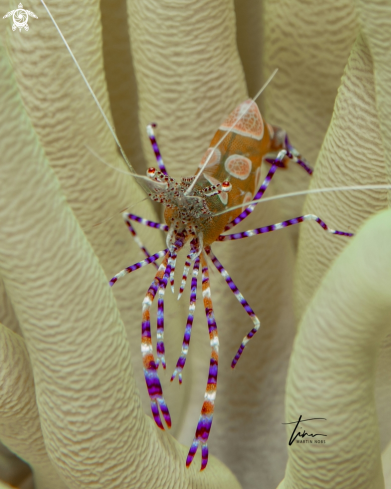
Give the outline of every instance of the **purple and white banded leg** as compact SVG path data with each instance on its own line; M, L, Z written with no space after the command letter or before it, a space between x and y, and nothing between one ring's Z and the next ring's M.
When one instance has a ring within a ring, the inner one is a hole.
M254 236L260 234L271 232L277 230L306 221L314 221L318 223L322 228L324 230L332 234L350 237L354 236L354 233L336 230L329 228L326 223L317 216L312 214L301 216L274 224L251 230L246 231L239 233L230 234L226 235L220 235L216 241L224 241L240 239Z
M285 146L289 153L289 156L287 153L287 157L293 161L301 166L310 176L313 174L313 170L305 160L301 159L301 156L299 152L291 145L288 137L286 133L284 144L285 142Z
M250 332L244 337L240 346L231 364L231 368L235 368L236 365L246 345L259 329L260 327L260 322L258 318L241 293L226 270L219 261L213 253L209 246L205 250L210 257L213 263L226 282L233 293L242 306L250 317L254 325Z
M162 263L159 268L146 294L142 304L142 329L141 350L142 354L144 375L151 403L151 409L155 422L160 429L165 430L160 416L159 407L168 428L171 428L171 420L168 408L163 395L160 380L157 371L157 367L153 353L150 323L150 308L155 297L160 282L164 276L168 261L169 253L167 252Z
M109 285L112 286L117 282L117 280L134 271L145 266L155 262L157 260L162 257L168 253L168 249L165 249L152 255L149 257L124 269L118 273L109 281Z
M174 293L174 289L175 271L176 265L177 255L174 251L170 254L169 263L171 269L170 274L170 284L172 292Z
M160 170L164 175L168 175L164 164L156 138L153 129L157 127L157 123L152 123L147 125L147 133L151 143L155 156L157 162Z
M190 255L191 254L187 255L185 263L183 272L182 279L177 300L179 300L181 297L184 291L187 281L188 275L191 265L191 259Z
M150 254L138 236L130 221L127 217L128 215L127 213L123 213L123 217L126 224L134 240L141 250L146 256L146 257L150 257L151 255ZM158 265L154 261L154 265L158 270Z
M203 299L208 325L211 350L211 354L208 378L203 405L201 410L201 414L197 426L196 433L189 451L186 462L186 466L189 467L193 460L199 446L201 445L201 454L202 458L201 467L201 471L206 468L208 460L208 448L207 444L213 419L214 405L216 394L218 367L218 362L219 342L217 330L217 326L215 321L211 296L208 267L205 254L203 251L201 255L202 277L202 287Z
M161 231L168 232L169 230L169 226L165 224L163 224L153 221L148 220L141 217L133 214L131 213L123 213L123 217L125 221L127 220L131 220L148 227L161 230Z
M253 198L253 200L257 200L261 199L267 188L278 167L276 164L273 164L268 173L264 181L258 191ZM256 207L257 203L255 203L250 205L238 216L225 226L224 231L227 231L241 222L251 214Z
M266 161L272 165L264 181L256 194L254 195L253 200L260 200L264 194L270 182L276 171L279 166L284 166L283 161L286 157L296 162L302 166L311 176L313 171L306 163L299 159L292 153L287 149L283 149L278 152L276 158L267 158ZM234 220L227 224L224 231L227 231L241 222L251 214L256 207L257 203L249 205L239 216L237 216ZM297 152L293 147L289 145L289 149L297 153Z
M178 374L178 378L180 385L182 382L182 372L184 368L186 362L191 336L192 328L194 317L194 313L196 305L196 298L198 277L200 260L198 256L195 261L193 266L191 286L190 299L189 310L186 325L182 346L182 350L175 369L171 378L172 382Z
M164 337L164 297L169 275L170 275L170 267L169 263L166 267L164 274L162 278L159 282L158 293L157 323L157 343L156 347L157 353L157 369L161 363L165 370L166 368L165 356Z

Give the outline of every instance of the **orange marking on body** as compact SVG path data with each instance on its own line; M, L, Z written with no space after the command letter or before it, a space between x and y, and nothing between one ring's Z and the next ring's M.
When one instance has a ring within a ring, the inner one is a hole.
M242 155L230 155L226 160L224 165L227 172L234 177L239 179L244 180L248 178L251 172L252 164L251 160Z
M142 339L142 344L149 345L153 344L152 343L152 341L150 337L143 336Z
M230 130L233 125L232 133L233 132L259 140L262 139L264 132L264 125L263 120L256 103L252 100L247 100L238 106L227 118L220 127L221 130ZM242 118L237 122L236 122L242 115L244 114Z
M212 350L211 356L218 364L218 352L214 350ZM215 336L217 336L217 331L216 334Z
M212 307L212 302L210 298L204 298L204 307L207 308L212 309L213 305Z
M214 383L209 383L211 384L207 384L206 391L207 392L211 392L216 391L216 384Z
M143 364L145 369L150 369L151 367L151 362L154 362L154 358L153 354L148 354L144 356L143 357Z
M209 156L212 151L213 151L213 153L208 162L205 168L213 167L214 166L219 164L220 162L221 157L221 153L219 149L208 148L204 154L199 166L200 169L204 164L206 160Z
M258 167L255 173L255 191L258 191L260 187L261 179L261 167Z
M268 124L267 123L267 128L269 132L270 138L273 139L274 135L274 129L272 125Z
M242 208L243 211L249 206L245 205L246 203L251 202L253 198L253 194L251 192L247 192L244 197L243 200L243 204L244 204Z
M214 404L210 401L206 401L208 400L204 401L201 411L201 415L208 415L213 414L214 410Z

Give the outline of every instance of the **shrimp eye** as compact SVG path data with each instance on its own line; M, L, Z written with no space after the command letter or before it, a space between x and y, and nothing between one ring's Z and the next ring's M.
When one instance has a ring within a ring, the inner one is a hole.
M153 167L149 167L151 168L148 168L147 172L147 176L152 177L154 177L156 172L156 169Z
M225 192L229 192L232 188L232 184L228 181L223 181L222 184L222 190Z

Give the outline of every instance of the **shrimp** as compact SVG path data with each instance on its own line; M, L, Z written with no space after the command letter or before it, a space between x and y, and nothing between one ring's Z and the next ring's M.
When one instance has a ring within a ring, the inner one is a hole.
M161 414L167 427L171 427L171 419L168 407L165 401L158 373L159 364L166 369L164 339L164 296L168 283L174 288L175 270L177 257L187 243L191 245L182 276L179 294L182 295L191 269L191 288L189 309L181 353L171 378L172 382L177 377L181 384L190 343L196 299L199 272L201 267L202 297L208 326L211 352L208 378L202 408L195 435L186 460L186 467L190 466L199 447L202 455L201 470L206 468L208 461L208 441L212 424L217 383L219 355L219 340L211 293L208 262L208 256L252 321L253 327L243 339L230 367L235 368L248 342L260 328L260 321L233 281L228 272L214 254L212 248L213 242L242 239L277 230L306 221L314 220L328 233L350 237L352 233L331 229L320 217L310 214L240 233L224 234L249 216L266 191L277 169L286 169L290 162L300 165L308 174L312 175L312 169L291 144L284 130L268 124L262 117L254 98L243 102L224 120L218 129L193 176L183 178L178 182L168 175L154 132L155 123L148 125L147 131L159 168L149 168L146 176L135 175L109 122L64 38L60 34L105 120L108 125L130 171L146 191L150 199L165 206L164 214L165 224L150 221L131 213L124 213L125 223L145 255L145 259L120 271L109 282L111 287L122 277L159 259L163 259L145 295L142 306L142 331L141 346L145 379L151 403L152 415L158 427L164 429ZM137 237L132 221L167 233L166 248L152 255ZM150 323L150 309L157 295L158 300L156 359L153 352ZM265 179L261 183L261 165L271 165ZM41 1L60 32L45 4Z
M217 241L237 240L277 230L306 221L315 221L327 232L337 235L351 237L352 233L331 229L319 216L308 214L259 228L238 233L224 234L249 216L267 189L278 168L286 169L290 162L298 164L311 176L312 169L291 144L287 135L282 129L267 124L262 117L254 100L250 99L240 104L221 124L204 155L195 174L178 182L168 175L153 130L156 124L150 124L147 130L160 170L150 167L146 173L150 180L149 198L166 206L164 216L166 224L149 221L130 213L125 213L124 218L127 224L132 221L167 232L167 248L147 258L119 272L109 282L111 287L124 276L163 257L163 261L144 298L142 309L142 352L145 378L151 402L151 408L156 424L163 430L159 407L168 427L172 424L157 372L160 362L165 369L163 334L164 330L163 295L169 278L173 289L175 265L178 253L190 242L190 250L185 264L179 295L183 292L191 265L193 265L189 312L180 356L171 379L178 377L181 384L189 346L196 300L197 282L200 264L202 269L202 294L209 332L211 353L208 379L202 408L195 435L186 462L187 467L191 464L199 446L202 453L201 471L206 468L208 460L208 439L212 424L217 382L219 341L212 300L207 259L208 256L252 321L254 326L243 339L231 364L234 369L247 344L260 328L260 321L224 267L212 251L212 244ZM158 292L159 296L157 319L157 361L153 354L150 325L150 308ZM264 182L260 182L260 171L262 163L271 165Z

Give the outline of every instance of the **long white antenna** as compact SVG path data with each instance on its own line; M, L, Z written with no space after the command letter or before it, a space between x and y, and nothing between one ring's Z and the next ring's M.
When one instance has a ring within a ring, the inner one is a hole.
M44 1L45 0L40 0L47 12L58 32L65 45L77 68L97 106L100 111L102 116L108 127L113 136L116 143L129 170L132 174L136 174L135 170L134 170L126 156L124 151L118 139L116 134L104 112L100 104L89 83L76 59L73 53L61 31L49 10Z
M367 185L349 186L333 187L329 187L292 192L292 193L281 194L265 198L254 200L246 203L245 205L248 206L252 204L263 203L274 200L311 194L330 192L341 191L356 191L363 190L386 189L391 189L391 184L380 184L376 185ZM243 204L239 204L231 207L219 212L215 213L214 216L221 215L243 207Z
M229 129L221 138L218 142L212 149L196 177L186 191L184 195L188 195L191 192L195 185L197 181L206 167L213 154L214 150L217 149L227 136L231 133L233 129L239 121L243 118L250 108L250 104L245 111L238 117ZM273 72L268 79L255 96L251 101L255 102L272 80L278 71L278 68L273 71Z
M87 144L84 145L92 155L102 163L116 171L140 180L145 182L146 188L150 190L151 189L156 189L164 190L167 185L161 182L153 181L147 176L139 175L135 173L131 174L128 172L115 167L107 162Z

